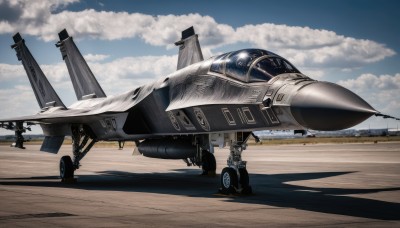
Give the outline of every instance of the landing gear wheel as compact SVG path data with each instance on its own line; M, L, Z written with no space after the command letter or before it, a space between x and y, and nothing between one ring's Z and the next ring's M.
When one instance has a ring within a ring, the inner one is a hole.
M241 168L239 169L240 179L240 184L243 186L241 187L248 186L249 186L249 176L247 170L245 168Z
M240 182L242 189L241 193L244 194L252 194L252 189L250 185L249 184L249 176L246 168L240 168L239 170L240 178L239 182Z
M215 176L216 172L216 163L215 156L211 153L207 151L204 150L202 153L202 168L203 172L202 175L204 175Z
M73 163L70 156L63 156L60 161L60 176L63 181L71 179L73 179L74 175L74 170Z
M233 168L227 167L223 169L221 173L221 192L224 194L229 194L236 193L236 189L238 188L238 177L235 170Z

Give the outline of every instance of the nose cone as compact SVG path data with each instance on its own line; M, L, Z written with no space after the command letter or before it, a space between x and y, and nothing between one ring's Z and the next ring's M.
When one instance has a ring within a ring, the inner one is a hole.
M374 109L365 101L357 95L350 91L336 84L325 82L317 82L308 85L297 91L291 102L291 111L296 121L304 127L316 130L322 130L326 131L346 129L356 125L360 123L378 112Z

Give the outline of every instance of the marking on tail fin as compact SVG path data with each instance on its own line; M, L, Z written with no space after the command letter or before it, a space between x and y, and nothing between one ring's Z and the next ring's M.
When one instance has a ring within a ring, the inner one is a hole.
M81 100L87 97L89 94L91 98L107 97L97 80L77 47L74 42L72 36L71 38L65 28L59 34L60 41L55 45L60 48L63 60L64 60L67 66L70 77L78 100Z
M16 51L16 53L19 61L21 61L27 74L29 80L40 108L48 107L47 104L50 103L54 106L60 106L66 109L66 107L61 100L53 88L38 64L34 58L25 44L24 40L19 33L18 33L13 36L14 44L10 46Z

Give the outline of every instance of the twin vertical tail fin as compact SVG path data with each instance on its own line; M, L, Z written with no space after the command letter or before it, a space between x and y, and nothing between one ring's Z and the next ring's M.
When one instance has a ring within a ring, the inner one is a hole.
M24 67L34 92L36 98L39 104L40 108L53 107L60 106L66 108L65 106L51 85L38 64L34 58L25 44L24 40L19 33L18 33L13 36L14 44L10 47L15 50L19 61L21 61Z
M88 65L72 39L69 35L65 29L58 34L60 41L55 45L60 48L63 60L65 60L71 79L78 101L79 100L94 98L106 97L106 95L96 79Z
M191 27L181 32L183 33L180 41L175 42L175 45L180 47L179 52L178 59L177 70L181 69L190 65L198 62L203 61L203 57L197 34L195 34L193 27Z

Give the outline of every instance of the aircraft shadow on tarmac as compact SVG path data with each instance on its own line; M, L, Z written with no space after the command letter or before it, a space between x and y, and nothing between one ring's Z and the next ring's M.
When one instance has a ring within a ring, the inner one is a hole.
M0 178L0 185L7 185L47 187L54 187L104 191L145 192L178 195L193 197L219 198L224 197L227 201L241 203L265 205L269 206L293 208L310 211L382 220L400 220L400 204L396 203L355 197L348 194L360 194L375 193L400 190L400 187L375 189L358 189L306 187L287 183L294 181L319 179L348 174L352 172L327 172L309 173L275 174L271 175L263 174L250 174L251 182L255 193L250 196L224 196L212 191L219 183L219 176L213 177L198 176L199 170L182 169L164 173L136 173L113 171L106 171L93 175L79 175L77 183L67 184L58 182L59 177L53 176L48 176L24 178Z

